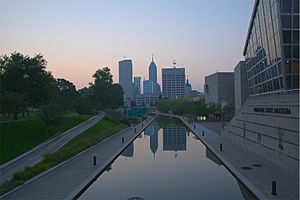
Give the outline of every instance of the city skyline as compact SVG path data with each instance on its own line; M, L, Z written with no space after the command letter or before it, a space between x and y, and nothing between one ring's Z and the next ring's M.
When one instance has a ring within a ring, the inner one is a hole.
M158 83L161 84L161 68L172 66L172 61L175 59L179 66L185 66L187 74L191 83L195 89L203 91L204 75L218 71L231 71L238 61L243 59L242 51L253 4L253 0L237 1L193 1L157 1L153 3L149 1L132 1L128 3L117 1L110 2L100 1L90 1L86 3L78 1L56 1L40 2L32 0L27 2L9 1L3 1L0 10L0 15L3 20L3 30L0 34L1 49L0 55L9 54L15 51L31 56L37 53L42 53L48 62L48 69L57 78L64 77L74 83L78 89L87 86L92 79L91 75L98 69L106 66L112 69L114 82L118 81L118 62L125 56L133 61L133 74L146 78L151 55L154 54L158 73ZM220 30L222 30L222 37L220 37Z

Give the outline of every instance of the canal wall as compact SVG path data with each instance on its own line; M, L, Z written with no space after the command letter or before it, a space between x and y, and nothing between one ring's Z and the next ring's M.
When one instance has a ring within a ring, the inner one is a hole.
M121 153L154 119L149 117L138 125L130 127L119 132L97 144L58 165L28 181L24 184L7 193L0 197L0 199L72 199L76 197L88 187L107 167ZM96 157L96 165L92 162L95 155Z
M187 118L170 114L159 113L162 115L175 117L181 120L186 126L190 128L193 132L223 163L226 168L238 179L259 199L298 199L299 195L299 189L298 177L293 176L282 169L281 167L274 165L274 163L260 155L254 153L246 148L241 148L241 145L237 145L226 137L225 138L219 135L195 122L189 123ZM276 195L272 195L272 181L276 181Z

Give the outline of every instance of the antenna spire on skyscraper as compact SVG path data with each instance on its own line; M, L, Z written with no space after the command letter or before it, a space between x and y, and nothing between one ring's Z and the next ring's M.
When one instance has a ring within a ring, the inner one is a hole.
M153 53L152 55L152 63L153 61Z

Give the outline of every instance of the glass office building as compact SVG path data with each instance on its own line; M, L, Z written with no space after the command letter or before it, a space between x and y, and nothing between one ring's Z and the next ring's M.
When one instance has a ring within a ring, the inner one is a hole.
M288 91L299 90L299 0L256 0L249 27L246 41L243 53L245 57L247 68L247 73L249 88L249 92L252 96L257 95L274 93Z

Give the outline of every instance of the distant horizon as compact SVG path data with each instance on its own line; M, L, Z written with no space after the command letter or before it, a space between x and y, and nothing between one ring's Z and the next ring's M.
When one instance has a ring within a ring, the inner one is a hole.
M0 55L9 55L15 51L30 56L41 53L48 62L47 70L52 72L53 76L57 78L64 78L74 83L77 89L87 87L92 80L93 73L99 68L110 67L114 82L118 83L118 61L125 59L131 59L133 63L133 76L140 76L143 80L148 78L148 69L153 53L158 73L158 82L161 86L161 68L173 67L173 60L177 61L177 67L184 67L193 89L203 92L204 77L218 71L232 72L237 63L244 58L242 54L253 6L255 0L233 0L229 1L221 0L191 0L159 1L133 0L127 3L120 0L104 1L84 1L77 0L73 1L67 0L40 1L32 0L25 1L9 0L3 0L0 10L0 16L3 20L2 30L0 34L0 40L1 46Z

